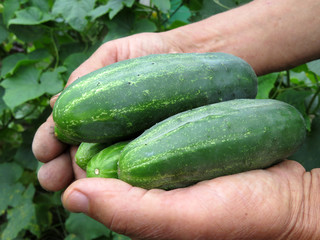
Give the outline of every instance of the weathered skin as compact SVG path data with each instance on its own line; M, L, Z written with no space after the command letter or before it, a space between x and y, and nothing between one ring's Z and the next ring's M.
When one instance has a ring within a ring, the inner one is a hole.
M305 137L305 125L304 120L300 113L292 106L283 102L269 99L237 99L201 107L181 113L171 117L152 127L127 145L122 152L119 161L119 179L133 185L149 189L154 188L168 189L187 186L197 182L221 176L270 166L292 154L302 143Z
M160 121L177 113L200 106L222 101L238 98L255 98L257 91L257 78L252 68L243 60L230 54L218 53L186 53L180 54L167 54L151 55L119 62L105 67L80 78L64 90L54 105L53 116L57 129L67 138L80 142L103 142L113 140L120 140L135 136Z

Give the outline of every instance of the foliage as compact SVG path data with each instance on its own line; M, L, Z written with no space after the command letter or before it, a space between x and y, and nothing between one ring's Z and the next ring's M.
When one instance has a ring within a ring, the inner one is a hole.
M258 90L257 98L274 98L288 103L296 107L302 114L305 120L307 129L307 135L305 143L303 145L296 153L288 158L299 162L308 170L318 167L320 167L320 150L317 146L320 142L320 103L319 99L320 85L319 78L320 80L320 60L316 60L283 72L273 73L259 77Z
M5 0L0 2L0 200L0 239L127 239L124 236L111 232L99 223L82 214L71 214L63 209L60 199L61 192L53 193L47 192L40 187L36 175L39 165L32 153L31 146L34 133L39 126L50 115L49 98L62 90L71 72L89 56L98 46L107 41L141 32L157 32L172 29L190 23L248 2L250 0L228 0L224 1L214 0L153 0L149 1L117 0ZM295 105L303 114L308 123L309 135L305 144L294 157L310 169L318 164L314 160L319 154L316 145L320 140L317 133L320 129L319 121L319 60L285 72L275 73L259 78L259 98L277 98Z

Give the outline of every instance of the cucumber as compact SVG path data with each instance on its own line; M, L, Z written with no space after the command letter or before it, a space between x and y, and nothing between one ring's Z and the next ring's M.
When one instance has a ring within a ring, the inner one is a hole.
M140 136L132 141L123 149L119 159L118 178L132 185L148 189L154 188L169 189L188 186L200 181L250 170L266 168L293 154L303 142L306 134L305 122L299 111L291 105L280 101L268 99L237 99L201 107L174 115L148 129Z
M98 153L88 162L86 170L87 176L88 177L94 177L113 178L117 178L118 164L120 154L123 149L128 143L128 141L123 141L125 142L120 142L112 145L102 150Z
M152 55L118 62L95 71L80 78L71 84L61 93L54 106L53 117L58 130L70 139L81 142L102 142L127 140L140 134L146 129L158 122L177 113L200 106L222 101L238 98L255 98L257 91L257 77L250 65L238 57L224 53L179 53L175 54L164 54Z
M86 167L91 158L102 150L112 144L110 143L87 143L83 142L80 144L75 156L75 161L79 167L80 167L84 170L86 170Z
M59 128L56 127L58 126L54 126L54 134L56 138L65 143L72 145L80 145L80 142L77 141L70 138L63 133L61 132Z

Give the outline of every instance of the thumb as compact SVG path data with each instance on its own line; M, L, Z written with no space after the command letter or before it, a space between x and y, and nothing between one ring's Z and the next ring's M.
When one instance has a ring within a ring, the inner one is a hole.
M113 231L135 238L150 239L180 239L183 235L185 240L185 233L190 231L199 235L190 228L190 220L194 219L194 213L186 211L181 201L179 191L147 190L135 187L116 179L87 178L78 180L69 186L63 195L62 200L65 208L73 212L82 212L102 223Z

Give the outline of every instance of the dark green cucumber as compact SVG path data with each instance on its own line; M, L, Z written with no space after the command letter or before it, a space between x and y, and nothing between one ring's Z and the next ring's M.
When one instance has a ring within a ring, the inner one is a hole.
M148 189L155 188L169 189L187 186L203 180L211 179L220 176L232 174L255 169L259 169L268 167L287 157L297 150L304 140L306 132L304 120L299 111L289 104L280 101L268 99L237 99L201 107L172 116L147 130L140 136L128 144L123 150L120 156L118 178L133 185Z
M80 167L84 170L86 170L86 167L91 158L102 150L111 145L111 143L87 143L83 142L80 144L75 156L75 161L79 167Z
M81 143L78 141L74 140L67 136L63 133L60 130L60 129L55 126L54 129L54 133L56 138L57 138L61 141L68 144L74 145L78 145Z
M128 143L127 141L123 141L125 142L120 142L112 145L102 150L98 153L88 162L86 170L87 176L88 177L94 177L113 178L117 178L118 164L120 154L123 149Z
M257 91L257 78L253 70L248 63L233 55L222 53L179 53L175 54L165 54L153 55L122 61L105 67L82 77L70 85L61 93L54 106L53 113L53 118L58 129L69 138L81 142L94 142L117 141L141 134L146 129L166 118L180 112L200 106L222 101L238 98L255 98Z

